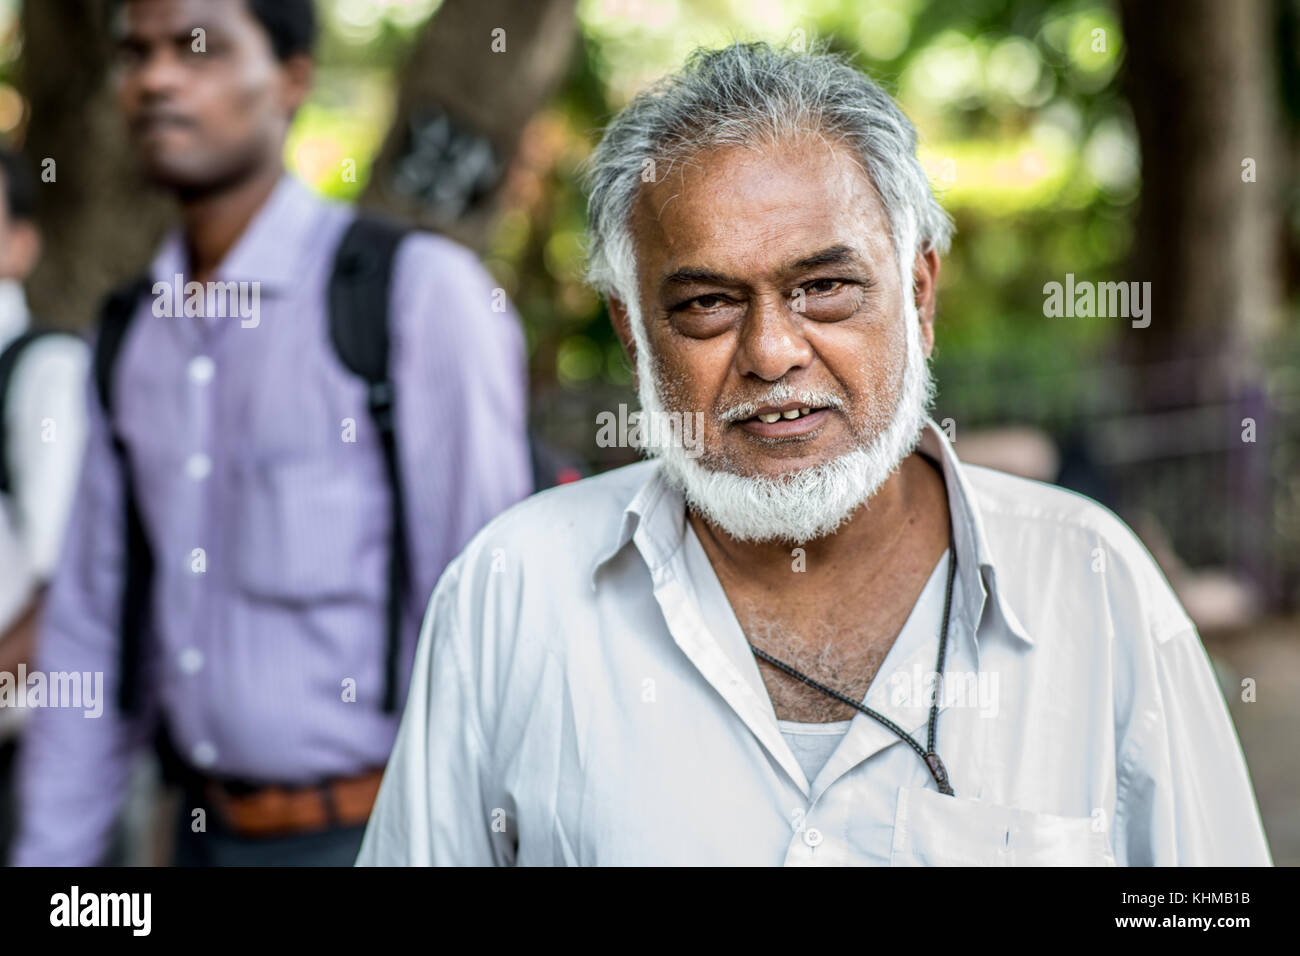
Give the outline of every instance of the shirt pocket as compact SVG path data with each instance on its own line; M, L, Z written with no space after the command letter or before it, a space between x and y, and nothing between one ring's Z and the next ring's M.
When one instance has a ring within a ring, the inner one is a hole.
M388 522L381 482L371 485L345 463L314 457L302 459L253 458L237 464L237 506L234 517L235 573L242 591L252 597L291 604L378 599L385 593L385 563L388 550Z
M929 789L901 788L898 797L891 854L891 866L1115 866L1106 833L1095 830L1092 818L1058 816L950 796Z

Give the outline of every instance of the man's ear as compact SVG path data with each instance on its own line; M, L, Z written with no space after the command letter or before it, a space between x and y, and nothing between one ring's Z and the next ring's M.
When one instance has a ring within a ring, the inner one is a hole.
M40 258L42 244L40 231L33 222L26 220L11 223L0 260L0 271L5 277L25 281L35 268Z
M310 93L314 82L314 63L311 57L305 54L295 54L284 61L281 68L283 77L285 104L288 108L290 116L295 114Z
M637 364L636 345L631 326L631 318L623 301L611 295L608 300L608 308L614 329L629 359L633 373L635 379Z
M937 251L931 247L923 251L918 251L913 270L913 284L916 307L921 330L924 353L928 359L934 349L934 322L936 310L937 290L937 281L940 269L940 260Z

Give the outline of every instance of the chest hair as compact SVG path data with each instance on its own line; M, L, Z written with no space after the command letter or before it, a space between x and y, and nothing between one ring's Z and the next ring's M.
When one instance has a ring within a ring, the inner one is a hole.
M889 640L864 641L859 634L846 633L843 629L825 621L812 621L801 626L798 633L783 622L751 611L740 616L742 628L752 644L817 681L857 701L863 700L893 641ZM759 659L758 666L778 719L799 722L824 723L851 719L859 712Z

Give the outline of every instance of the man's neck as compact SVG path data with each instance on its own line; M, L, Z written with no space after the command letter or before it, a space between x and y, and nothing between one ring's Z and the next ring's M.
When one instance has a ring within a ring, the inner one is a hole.
M836 533L797 546L803 550L802 565L813 578L848 568L867 573L893 559L903 538L916 531L934 538L942 520L944 546L947 542L947 498L942 475L925 457L914 451L865 504L859 507ZM687 516L716 569L720 562L725 568L724 576L741 576L757 586L783 589L789 586L794 544L775 542L740 542L692 510ZM942 519L934 516L941 509Z
M743 633L751 644L858 701L864 698L949 543L948 507L943 476L926 458L914 452L863 507L859 508L837 533L803 545L802 556L787 545L741 544L693 515L691 519ZM855 711L764 662L759 667L777 719L804 722L823 722L852 719Z
M209 280L270 196L283 174L282 166L275 164L224 189L182 199L182 225L192 281L203 282Z

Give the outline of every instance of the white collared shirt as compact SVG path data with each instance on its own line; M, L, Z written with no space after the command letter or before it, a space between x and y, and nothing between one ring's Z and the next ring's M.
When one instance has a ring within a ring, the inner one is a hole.
M1145 549L1114 515L1081 495L958 462L941 431L929 421L919 450L941 463L949 495L957 568L936 747L957 796L941 795L919 755L883 725L859 713L815 779L809 782L784 738L750 648L687 521L682 497L649 461L534 496L490 523L447 570L429 603L404 718L358 860L359 864L1035 865L1270 864L1270 858L1238 739L1196 630ZM924 743L940 622L932 602L919 602L866 694L865 703Z

